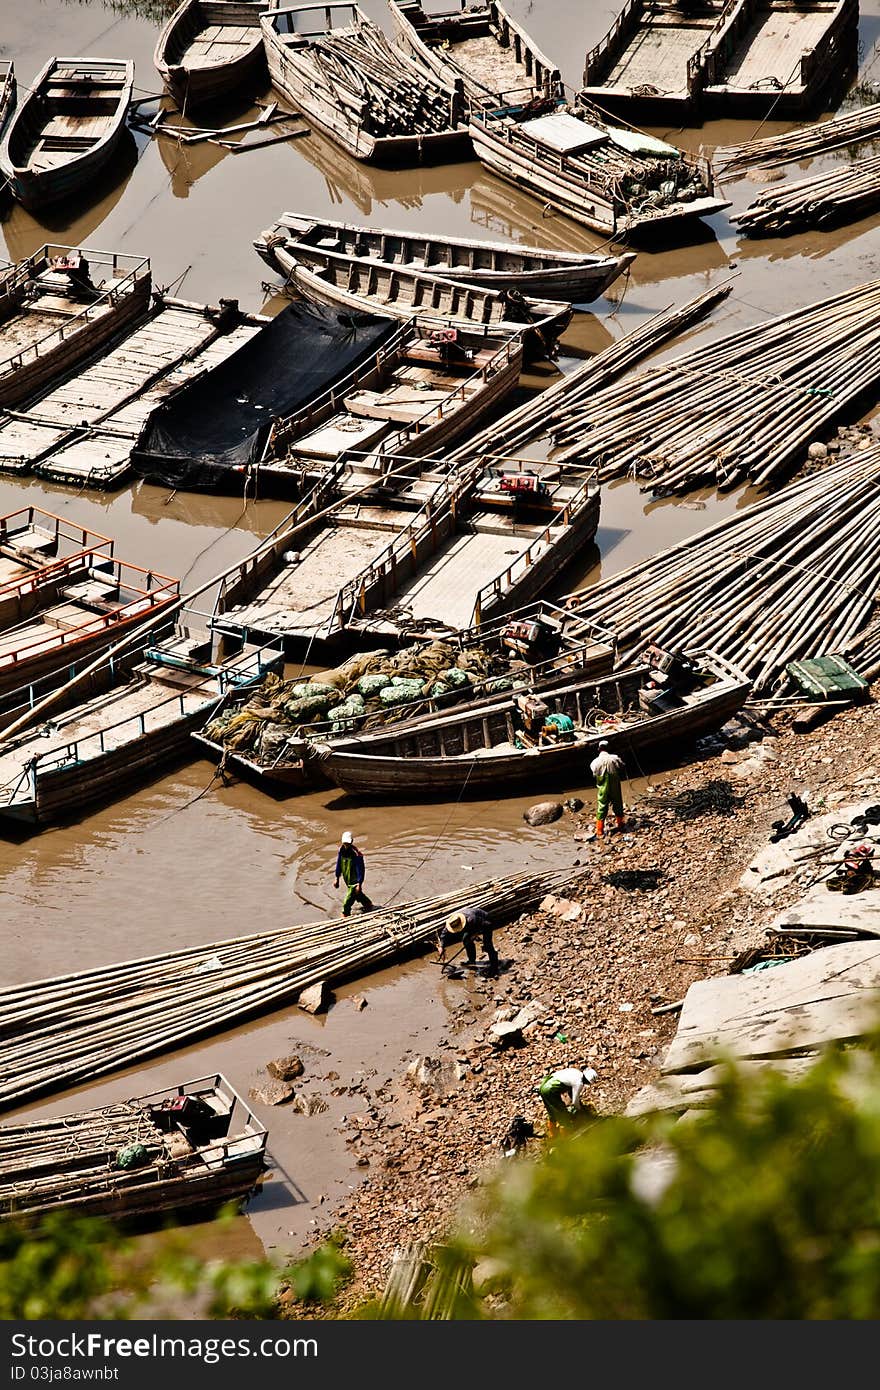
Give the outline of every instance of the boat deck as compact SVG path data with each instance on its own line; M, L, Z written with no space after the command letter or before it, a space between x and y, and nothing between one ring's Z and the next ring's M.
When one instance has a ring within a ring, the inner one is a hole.
M258 22L252 27L213 24L204 28L186 49L183 55L187 69L204 69L228 64L247 54L260 34Z
M671 14L661 10L647 15L630 42L610 69L602 86L633 89L642 87L654 89L662 95L687 96L687 63L703 44L714 26L718 15L711 14L703 18L692 16L687 22L678 10Z
M741 90L765 89L771 92L801 86L800 61L803 52L812 50L822 38L828 26L829 14L825 6L812 10L806 7L786 9L773 8L759 12L754 22L748 28L726 67L724 87Z
M494 36L488 33L453 42L448 48L441 48L441 57L459 68L491 93L509 93L525 88L529 80L524 68L517 60L513 49L500 46Z

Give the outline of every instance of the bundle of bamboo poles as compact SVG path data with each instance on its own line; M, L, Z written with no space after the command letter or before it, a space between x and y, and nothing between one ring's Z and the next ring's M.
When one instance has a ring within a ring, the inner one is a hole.
M734 178L754 167L776 167L877 138L880 134L880 101L870 106L840 115L828 121L806 125L786 133L729 146L719 146L713 151L712 162L716 174Z
M309 65L314 69L317 87L345 114L373 136L382 137L444 131L454 124L453 93L440 85L434 78L414 69L400 52L394 49L376 25L364 24L352 31L334 31L315 39L308 49Z
M571 868L544 873L511 875L409 904L360 915L277 929L0 990L0 1036L3 1040L3 1065L0 1080L0 1108L8 1108L30 1096L55 1091L190 1043L195 1038L225 1029L246 1018L294 1002L303 989L320 981L334 981L374 969L436 934L450 913L468 907L483 907L496 925L535 908L546 893L571 888Z
M880 156L849 165L838 166L828 171L772 189L765 190L746 210L734 219L737 226L748 236L756 237L792 234L807 228L826 226L859 219L880 204Z
M875 617L880 577L880 454L879 446L847 457L621 573L570 598L567 603L586 618L598 618L616 628L621 665L636 659L649 639L666 646L713 650L747 673L756 691L764 691L782 676L787 662L837 652L859 665L859 640Z
M726 488L748 478L762 485L779 476L854 400L875 392L880 375L880 281L874 281L715 341L600 391L549 418L556 463L578 461L598 466L602 481L627 476L646 479L644 487L661 496L709 484Z

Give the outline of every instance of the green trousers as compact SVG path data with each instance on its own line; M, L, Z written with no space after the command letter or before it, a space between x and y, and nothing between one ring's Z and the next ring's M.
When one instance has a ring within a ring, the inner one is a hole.
M621 786L619 776L601 778L597 784L597 819L605 820L610 805L617 816L622 816L624 810Z
M573 1127L574 1119L567 1105L562 1099L563 1093L568 1093L568 1089L559 1081L549 1077L539 1086L539 1094L550 1118L555 1124L567 1127Z
M364 910L371 910L374 906L363 890L361 885L354 884L348 886L342 910L344 916L350 915L353 906L356 901L360 902Z

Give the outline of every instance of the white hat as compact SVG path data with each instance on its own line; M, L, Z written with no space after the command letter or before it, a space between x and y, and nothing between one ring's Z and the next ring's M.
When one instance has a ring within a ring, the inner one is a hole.
M342 844L353 844L353 837L352 832L348 831L342 832L341 841Z
M590 1084L594 1082L598 1079L598 1074L594 1069L587 1067L582 1070L582 1075L585 1082Z
M609 744L608 739L604 739L600 741L598 746L600 750L608 748Z

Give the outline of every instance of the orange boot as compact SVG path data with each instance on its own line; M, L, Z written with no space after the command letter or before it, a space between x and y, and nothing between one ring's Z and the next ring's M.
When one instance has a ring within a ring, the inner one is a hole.
M605 823L604 819L597 819L595 824L596 826L596 838L602 838L604 834L604 829Z
M615 818L617 831L622 833L625 828L625 817L622 815L617 815Z

